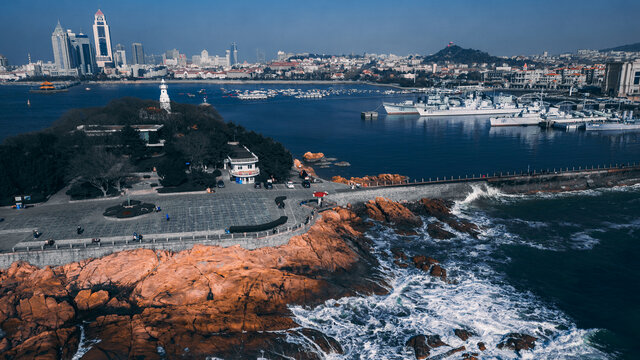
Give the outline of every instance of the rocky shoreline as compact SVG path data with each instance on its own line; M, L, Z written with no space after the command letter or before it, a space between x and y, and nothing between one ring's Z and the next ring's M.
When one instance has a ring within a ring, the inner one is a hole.
M21 358L70 359L83 347L83 359L106 358L203 358L210 356L225 358L255 358L262 355L273 358L319 359L330 353L343 353L339 341L313 329L302 328L293 321L288 305L316 306L330 299L360 295L383 295L388 292L383 269L376 259L365 233L375 220L403 235L416 234L416 229L425 225L423 217L436 220L427 224L427 230L433 238L448 238L454 235L446 228L478 236L480 227L456 217L450 211L451 204L441 200L425 199L410 203L400 203L379 197L364 203L322 212L322 218L304 234L292 237L287 245L250 250L236 246L228 248L196 245L192 249L174 253L144 249L127 251L57 267L38 268L20 261L0 273L0 357L5 358ZM425 254L405 254L399 249L392 249L395 264L400 267L413 266L446 283L455 282L437 260ZM439 334L416 334L405 342L415 353L417 359L427 358L434 347L450 346L439 341ZM536 338L515 332L506 335L499 347L519 351L534 348ZM453 346L444 357L460 353L463 359L474 359L486 346L478 342L476 350ZM286 341L289 336L301 337L313 342L316 350ZM464 340L475 335L469 330L459 328L455 334Z

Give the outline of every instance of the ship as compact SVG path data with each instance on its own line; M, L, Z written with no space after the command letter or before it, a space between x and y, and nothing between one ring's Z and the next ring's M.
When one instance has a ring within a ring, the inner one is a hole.
M519 112L505 117L494 117L490 118L490 124L492 127L499 126L521 126L538 125L541 120L540 115L542 110L537 102L532 105L533 106L526 107Z
M640 122L632 121L624 121L620 122L600 122L586 123L585 130L590 131L621 131L636 130L640 130Z
M399 103L393 103L383 102L383 106L385 110L388 115L418 115L419 113L416 108L416 104L413 100L409 100Z
M444 104L431 106L427 104L424 106L416 106L416 109L421 117L435 117L458 116L494 115L503 115L519 113L523 110L512 102L492 102L488 100L482 100L477 96L470 96L462 101L459 105L453 105L445 98Z

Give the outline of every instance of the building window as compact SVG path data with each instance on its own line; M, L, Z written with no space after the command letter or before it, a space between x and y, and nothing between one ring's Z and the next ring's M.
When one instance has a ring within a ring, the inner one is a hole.
M640 71L636 71L634 76L634 80L633 84L636 85L640 85Z

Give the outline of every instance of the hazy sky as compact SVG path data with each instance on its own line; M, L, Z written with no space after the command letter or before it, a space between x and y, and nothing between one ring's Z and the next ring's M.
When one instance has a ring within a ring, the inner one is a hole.
M640 42L640 0L511 0L442 0L328 1L286 0L252 1L230 0L223 1L107 0L98 1L40 0L19 1L4 0L0 6L0 52L9 58L10 63L26 63L28 51L33 59L52 60L51 34L58 20L65 29L92 34L93 15L99 7L105 14L110 25L113 46L122 42L129 55L132 42L142 42L146 53L159 53L175 47L190 57L206 48L211 55L223 55L232 40L238 44L240 60L255 61L256 48L263 49L267 59L274 58L277 51L337 54L360 53L431 54L453 41L461 46L484 50L495 55L540 54L544 49L554 54L584 48L597 49L631 43Z

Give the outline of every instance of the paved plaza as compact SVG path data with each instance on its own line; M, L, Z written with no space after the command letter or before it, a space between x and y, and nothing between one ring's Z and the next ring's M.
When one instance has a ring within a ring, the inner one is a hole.
M37 229L42 233L37 242L50 238L57 241L66 240L131 236L135 231L139 234L158 236L165 234L177 235L199 233L217 234L234 225L255 225L270 222L284 215L290 218L284 227L302 222L310 214L311 208L300 206L301 201L311 199L314 191L334 191L342 186L327 182L320 184L313 184L311 189L306 189L297 183L294 189L287 189L280 183L272 189L254 189L252 185L242 185L231 183L211 194L205 192L184 194L132 194L130 198L160 206L162 211L145 215L131 219L115 219L102 216L105 209L125 201L126 197L80 201L60 201L61 196L57 193L56 201L44 203L26 209L18 210L5 207L0 209L0 218L5 218L0 224L0 251L9 251L18 244L33 243L32 230ZM287 196L285 209L278 208L275 202L276 196ZM85 231L78 236L76 226L81 226ZM165 220L168 213L170 220Z

